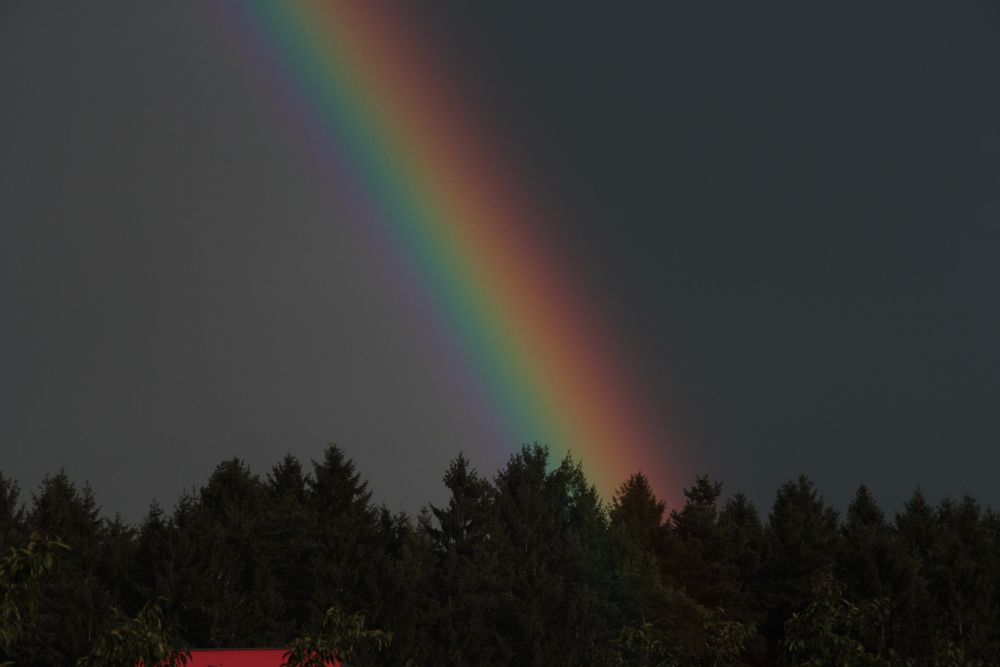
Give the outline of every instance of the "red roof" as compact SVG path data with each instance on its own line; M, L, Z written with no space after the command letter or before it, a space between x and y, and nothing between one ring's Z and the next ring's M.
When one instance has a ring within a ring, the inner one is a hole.
M186 663L186 667L280 667L283 662L285 649L205 649L205 650L191 650L191 659ZM333 663L330 667L338 667Z

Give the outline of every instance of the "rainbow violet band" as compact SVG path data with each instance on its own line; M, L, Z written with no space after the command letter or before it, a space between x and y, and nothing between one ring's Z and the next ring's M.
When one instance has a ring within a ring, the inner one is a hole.
M458 364L484 388L492 428L501 427L512 446L535 440L549 445L557 456L571 451L604 495L640 469L660 493L676 494L680 461L661 414L651 408L636 374L631 372L621 346L602 320L579 277L546 233L543 217L516 184L503 157L476 122L479 116L443 74L443 69L403 16L379 2L258 1L229 7L231 17L249 37L259 66L265 68L304 130L322 168L327 169L339 210L362 228L390 264L426 292L437 328L448 340L442 348L442 363Z

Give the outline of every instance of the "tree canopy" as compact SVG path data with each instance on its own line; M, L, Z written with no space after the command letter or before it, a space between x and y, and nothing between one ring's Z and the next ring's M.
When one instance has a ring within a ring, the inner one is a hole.
M828 505L805 475L781 485L767 513L708 477L695 477L680 507L667 507L640 472L628 477L605 504L575 459L553 460L546 446L524 445L491 479L459 453L442 474L447 499L412 516L375 505L368 483L352 461L334 444L307 465L288 454L261 475L238 458L220 462L201 487L182 494L169 509L154 503L135 526L101 514L94 491L60 471L46 477L25 502L16 483L0 472L0 574L4 595L0 618L0 662L35 665L116 664L131 656L182 664L187 648L288 647L293 664L336 655L359 665L916 665L1000 665L1000 515L967 497L931 505L919 490L897 513L886 515L869 488L861 486L843 516Z

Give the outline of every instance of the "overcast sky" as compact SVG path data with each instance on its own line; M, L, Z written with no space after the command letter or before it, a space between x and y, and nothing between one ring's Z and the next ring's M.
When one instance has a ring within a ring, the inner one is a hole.
M778 484L803 471L812 476L830 501L842 507L862 481L892 510L920 483L933 499L967 492L1000 506L1000 71L1000 6L995 3L638 3L625 9L604 4L434 2L414 11L417 27L507 147L526 189L541 200L573 264L599 292L592 296L644 368L655 402L671 406L691 464L767 507ZM316 459L327 441L338 441L373 483L376 499L407 511L444 497L439 477L460 448L490 474L519 446L480 432L399 304L392 285L352 226L339 223L326 188L279 104L215 14L199 3L45 3L9 1L0 7L0 469L30 491L44 474L65 467L76 480L90 479L105 509L136 519L153 496L170 505L181 489L202 483L219 460L239 455L262 473L286 452Z

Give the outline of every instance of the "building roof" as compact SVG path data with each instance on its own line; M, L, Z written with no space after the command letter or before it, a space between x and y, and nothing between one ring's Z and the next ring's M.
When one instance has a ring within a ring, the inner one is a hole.
M191 651L191 659L186 663L186 667L278 667L282 666L285 649L200 649ZM342 665L338 666L334 663L330 667L347 667Z

